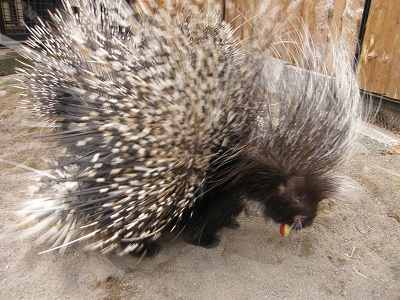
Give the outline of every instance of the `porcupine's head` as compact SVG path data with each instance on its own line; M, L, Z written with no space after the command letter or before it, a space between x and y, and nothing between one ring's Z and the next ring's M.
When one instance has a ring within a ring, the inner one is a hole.
M264 214L278 223L290 225L292 228L299 229L312 224L318 210L318 205L323 199L343 197L343 181L336 174L338 167L349 158L356 143L357 129L362 117L362 113L358 85L352 69L352 62L345 42L338 41L329 45L332 61L328 66L322 59L306 32L295 47L299 48L293 52L298 54L297 66L285 66L277 77L272 70L273 60L265 62L266 74L259 112L252 130L251 142L244 155L242 176L244 192L249 199L255 200L263 205Z
M260 156L247 156L245 155L240 158L238 167L241 171L237 178L232 183L238 187L239 193L243 194L248 200L254 201L260 204L264 215L266 219L270 219L279 224L286 224L295 229L299 230L312 224L317 214L319 203L323 200L335 196L339 189L339 184L337 177L324 175L312 174L284 174L281 169L273 166Z
M293 176L288 178L285 182L280 184L276 190L272 194L266 206L266 214L272 217L272 219L278 223L292 225L299 230L306 226L311 225L317 214L318 205L322 200L330 197L334 192L334 184L327 179L312 175L310 176Z
M298 230L303 228L312 224L317 214L318 205L323 199L327 199L334 194L335 188L334 183L325 178L314 176L295 176L280 177L275 186L270 190L260 189L263 194L256 197L264 204L264 214L278 224L287 224Z

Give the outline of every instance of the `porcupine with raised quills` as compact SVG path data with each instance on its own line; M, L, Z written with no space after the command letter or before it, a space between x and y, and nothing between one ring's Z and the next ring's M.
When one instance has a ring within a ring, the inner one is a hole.
M242 49L229 26L219 20L218 16L202 14L192 8L173 16L161 9L149 17L145 14L135 14L121 2L101 1L81 1L78 17L66 1L66 12L54 14L52 26L41 25L32 29L33 36L24 54L34 66L25 68L22 81L32 95L25 104L56 125L55 139L68 150L70 161L65 169L65 177L50 181L49 186L61 192L50 197L34 200L22 210L28 216L23 225L38 222L31 230L43 242L51 243L50 250L61 249L77 241L89 240L88 248L106 253L118 249L123 254L147 248L165 232L184 226L190 242L204 246L216 245L218 241L216 233L222 226L234 224L234 218L242 211L244 198L263 204L265 215L277 222L300 228L311 224L316 215L318 204L325 197L333 197L341 187L333 171L348 156L360 118L360 107L357 85L350 65L345 64L345 49L341 46L334 48L332 77L317 76L313 73L294 73L295 86L283 78L273 86L264 81L260 69L263 65L256 50L252 55ZM326 74L326 69L319 61L307 39L302 39L298 51L303 56L299 66Z
M201 192L211 160L217 166L229 161L240 149L242 136L247 130L249 99L254 94L257 66L241 49L230 28L219 20L218 15L195 14L195 8L191 8L173 17L166 11L161 10L151 16L131 14L132 10L122 2L102 1L81 1L78 15L74 14L69 2L65 1L65 11L54 14L51 25L42 24L31 29L32 36L23 54L33 65L22 70L22 84L27 87L31 96L23 102L56 126L53 138L61 145L67 147L65 178L50 181L49 186L60 186L61 193L26 205L23 210L28 216L24 225L33 220L39 222L31 231L37 233L40 241L53 243L51 249L60 248L77 240L90 239L89 248L110 252L124 243L122 253L139 251L151 241L155 240L166 230L172 230L190 210L197 198L201 198ZM62 186L73 187L67 193Z

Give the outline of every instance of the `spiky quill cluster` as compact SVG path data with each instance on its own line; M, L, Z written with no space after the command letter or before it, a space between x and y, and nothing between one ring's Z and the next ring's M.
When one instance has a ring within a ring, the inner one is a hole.
M324 190L318 194L330 196L341 188L333 171L349 156L361 115L357 84L343 44L332 46L332 62L329 72L319 58L310 39L306 35L284 49L290 55L295 51L299 70L284 74L277 80L271 77L269 61L260 61L260 50L245 51L227 24L221 22L217 14L205 14L190 6L174 15L168 10L158 9L139 7L133 10L121 1L79 1L79 15L75 15L69 1L65 1L65 10L52 16L52 25L42 24L31 29L32 36L23 54L32 64L21 70L23 86L27 88L31 96L24 103L56 126L53 139L68 149L65 167L56 170L57 175L46 184L49 196L31 201L22 211L26 218L24 225L37 224L29 231L38 237L39 243L50 243L50 250L61 249L78 241L88 240L88 248L106 253L117 250L122 254L139 250L146 241L158 239L163 232L173 229L212 183L224 184L231 180L241 186L246 196L276 194L298 203L297 190L290 185L300 185L301 190ZM279 52L271 41L268 52ZM121 250L121 242L129 245ZM261 68L266 68L266 74L261 74ZM233 166L223 168L234 160Z
M41 117L46 117L58 127L53 137L69 150L68 172L60 182L52 180L51 185L68 185L73 187L25 206L23 210L28 216L27 222L40 221L31 231L40 236L40 241L52 243L51 249L62 248L78 240L93 238L88 248L108 252L119 247L120 240L131 243L121 253L133 252L144 241L158 238L165 229L174 225L196 200L195 194L204 180L210 161L218 155L218 163L222 164L239 150L238 136L246 131L249 103L255 89L254 80L258 67L240 48L229 26L220 22L218 14L204 15L192 8L173 17L167 11L161 10L151 16L133 14L133 10L119 1L81 1L79 15L74 15L70 3L65 1L65 11L54 13L52 25L43 23L30 29L32 36L23 54L32 64L20 71L23 75L22 82L31 94L24 105L35 108Z

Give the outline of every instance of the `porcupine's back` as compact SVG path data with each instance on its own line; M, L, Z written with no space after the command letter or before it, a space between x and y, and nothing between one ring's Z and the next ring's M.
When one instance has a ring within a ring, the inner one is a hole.
M294 66L284 66L277 79L276 73L270 71L276 62L270 59L266 63L266 69L262 102L256 118L257 122L252 128L252 143L241 155L241 162L235 171L241 176L235 181L241 183L243 192L249 198L261 202L266 216L272 218L275 222L301 229L305 226L311 225L318 212L318 204L322 199L331 198L342 199L348 196L352 185L348 179L338 174L339 167L350 158L357 144L358 130L362 120L369 115L368 105L364 111L353 66L352 54L348 43L341 38L332 34L330 43L326 47L325 55L320 54L324 52L311 40L308 29L288 31L289 38L277 35L277 38L267 42L267 51L283 56L293 62ZM256 47L262 44L255 40Z
M57 170L58 176L47 183L48 197L30 201L22 211L26 218L23 226L36 222L29 232L38 237L40 243L48 242L52 249L63 248L67 245L82 240L91 239L89 248L108 252L118 248L121 240L130 243L121 253L126 253L139 248L142 242L158 238L163 231L170 228L195 203L194 195L204 181L210 160L222 164L239 150L238 138L246 131L248 102L254 92L254 78L257 68L239 47L229 27L219 21L217 15L205 15L191 9L184 11L172 18L167 11L160 10L149 18L145 15L132 15L132 11L120 1L81 1L79 15L73 15L70 3L66 1L66 11L54 14L52 27L43 24L32 29L32 36L23 55L31 61L32 66L21 70L23 84L32 96L23 102L57 126L53 137L59 145L67 148L66 166Z
M334 37L326 47L327 51L322 55L323 50L321 46L314 43L306 27L297 34L297 38L293 38L290 45L277 46L282 55L292 57L295 65L284 67L280 77L271 82L268 74L263 84L265 99L258 115L258 121L253 133L258 140L257 147L268 160L272 161L287 174L295 173L300 174L327 174L333 171L351 156L362 120L369 116L368 107L363 105L361 98L348 42L341 37Z

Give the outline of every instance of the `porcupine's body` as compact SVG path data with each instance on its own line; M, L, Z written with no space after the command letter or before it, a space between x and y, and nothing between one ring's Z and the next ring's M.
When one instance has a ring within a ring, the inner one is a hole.
M66 13L54 15L54 27L39 26L32 29L33 35L25 54L34 64L24 76L23 82L29 89L33 97L27 101L27 105L36 107L40 116L60 126L53 137L69 150L64 160L69 160L65 182L74 187L68 193L61 187L62 192L42 201L34 201L23 210L43 225L40 239L52 241L54 249L78 239L92 239L89 248L107 252L119 247L121 241L126 245L123 253L140 249L144 244L157 239L164 231L171 230L188 214L197 198L202 198L202 188L210 174L208 164L222 165L237 155L246 132L250 106L249 99L254 94L257 65L248 58L240 48L229 27L220 23L217 15L195 15L184 12L173 18L165 10L150 17L129 15L132 11L127 7L119 7L117 12L112 10L119 5L109 1L82 1L78 17L73 17L68 3ZM52 179L50 185L63 186Z
M347 156L359 117L358 91L352 72L344 64L340 46L333 62L334 78L317 81L315 75L298 75L299 85L290 87L286 81L278 81L279 93L273 93L267 82L261 90L260 62L256 51L251 55L242 49L229 28L215 16L181 12L173 17L165 10L151 16L130 14L131 10L117 2L105 1L82 1L78 17L74 17L67 1L67 14L56 14L53 27L40 26L34 29L30 45L33 50L25 49L25 55L34 64L24 75L23 82L33 96L27 103L43 117L58 125L54 138L67 149L66 165L64 178L50 180L48 186L57 192L50 197L34 201L23 209L27 216L25 224L39 222L30 230L39 236L39 241L50 243L52 249L62 248L77 241L89 240L88 248L106 253L122 247L121 253L140 251L167 231L172 231L177 227L184 227L191 242L205 246L213 245L217 242L216 231L223 226L231 224L242 209L244 198L258 201L264 205L266 215L280 223L293 224L297 227L308 226L314 218L319 200L334 194L338 189L333 170ZM325 72L310 49L304 49L304 67Z

